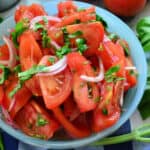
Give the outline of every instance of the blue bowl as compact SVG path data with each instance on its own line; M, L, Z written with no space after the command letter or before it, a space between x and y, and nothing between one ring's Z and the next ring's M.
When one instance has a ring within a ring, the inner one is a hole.
M144 90L145 85L146 83L147 67L146 62L145 55L142 48L140 43L135 35L135 33L123 22L118 18L109 12L101 8L96 7L96 10L98 14L102 16L104 20L108 23L108 30L111 32L117 33L120 37L124 39L128 42L131 49L131 55L135 65L138 71L138 81L137 86L129 90L125 96L123 108L125 111L122 113L120 118L118 122L113 126L101 132L82 139L70 140L59 140L51 139L48 141L46 141L30 137L26 135L20 131L13 128L8 125L2 120L0 120L0 128L1 128L9 134L25 143L44 148L61 149L76 148L78 147L87 145L95 141L103 138L111 134L115 131L127 121L136 109L142 97ZM15 24L13 20L13 17L11 17L1 24L0 25L0 39L2 35L7 33L7 29L12 28ZM43 5L46 10L49 14L56 14L57 10L57 4L60 0L52 0L50 1L43 4ZM78 6L82 8L86 8L91 6L90 4L81 2L75 2Z

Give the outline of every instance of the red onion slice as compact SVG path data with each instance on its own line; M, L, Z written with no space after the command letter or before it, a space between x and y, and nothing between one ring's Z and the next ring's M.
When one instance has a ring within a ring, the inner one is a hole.
M136 70L136 67L134 66L127 66L126 65L125 70Z
M58 22L61 22L61 19L57 17L51 16L38 16L34 18L30 21L30 29L34 29L35 24L38 22L43 21L43 18L47 18L45 19Z
M13 99L12 99L8 109L8 112L10 112L15 104L16 100L14 96Z
M7 44L9 52L9 60L7 61L8 63L6 64L10 67L14 67L16 64L16 48L15 48L13 43L8 37L4 36L3 35L3 39L6 44Z
M105 33L104 35L103 42L111 41Z
M102 62L99 58L99 63L100 71L98 75L99 76L94 77L90 77L85 75L81 75L80 78L83 80L90 82L99 82L103 80L104 78L104 67Z
M58 61L53 65L49 66L45 68L45 71L43 71L37 74L37 76L42 76L45 75L43 76L53 75L57 74L62 71L67 67L67 62L66 64L67 60L66 56L65 55L63 58ZM45 62L42 60L52 57L54 58L54 56L44 56L41 60L39 64L42 65L46 65L42 63Z
M51 40L51 45L55 47L56 49L60 49L61 48L55 41Z

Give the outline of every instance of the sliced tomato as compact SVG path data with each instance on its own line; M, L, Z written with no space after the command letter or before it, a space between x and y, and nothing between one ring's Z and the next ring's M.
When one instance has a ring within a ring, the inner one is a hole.
M71 80L72 82L71 74L69 70L70 69L65 69L65 70L58 74L53 76L41 76L39 77L41 89L45 104L48 109L52 109L58 106L64 102L70 94L71 92Z
M29 30L28 32L24 32L21 36L20 39L19 52L21 67L23 71L30 69L33 65L37 65L42 57L42 53L40 48L33 35ZM31 90L34 95L39 96L41 95L41 92L38 78L35 76L34 75L31 79L26 82L26 86Z
M125 90L129 90L127 89L134 87L137 83L137 79L136 74L137 76L137 71L135 70L126 70L126 77ZM134 66L132 61L130 57L126 58L126 66L129 67L133 67Z
M93 119L91 125L92 123L92 128L94 132L98 132L103 130L109 127L110 127L116 123L120 117L120 109L119 105L117 101L119 96L113 93L114 88L114 84L112 83L106 83L105 81L101 87L101 99L98 106L93 112ZM118 94L116 91L114 92Z
M42 6L38 4L32 4L31 6L27 6L23 5L19 6L17 10L15 12L15 21L17 22L23 20L21 19L26 19L26 18L30 20L35 17L38 16L40 16L47 15L47 14Z
M31 101L25 105L23 109L16 115L15 119L16 123L22 131L26 133L26 134L30 136L44 139L48 139L52 137L55 132L56 131L58 130L60 126L59 124L54 117L50 114L43 108L37 103L33 100ZM41 124L40 122L41 119Z
M77 10L77 5L76 7L72 1L66 1L64 2L60 2L57 7L58 7L58 16L61 17L67 16L72 14L76 12Z
M57 107L53 109L53 112L58 121L60 122L65 129L72 137L77 138L81 138L86 137L90 135L90 130L88 129L89 130L84 129L82 130L73 125L65 116L59 107Z
M91 110L92 110L96 107L97 103L95 101L99 96L99 90L97 84L84 81L79 77L82 75L94 76L94 72L91 66L86 58L78 53L79 52L74 52L69 54L68 53L67 59L68 57L68 64L70 69L72 70L73 74L73 91L75 100L81 112L85 112Z
M100 48L98 52L97 50L97 54L99 55L103 62L104 67L107 71L110 67L114 66L119 65L120 68L118 72L117 73L118 76L124 77L125 75L125 57L123 49L119 44L114 44L113 42L109 41L105 42L103 42L101 49Z
M79 24L71 25L67 26L67 31L70 35L71 34L77 31L81 31L83 34L83 36L82 36L86 41L88 48L85 53L86 55L90 56L96 54L97 49L98 50L100 42L102 42L104 34L104 30L103 25L99 22L93 22L91 23L83 24ZM95 34L90 34L92 33L97 33Z
M0 85L0 105L1 105L4 97L4 93L3 86Z
M0 60L8 60L9 58L9 52L8 48L6 44L2 45L0 47Z
M75 102L73 99L74 99L73 96L70 96L63 104L64 111L63 111L66 118L68 118L68 120L72 121L76 119L80 114L80 111Z
M68 16L63 18L61 22L56 25L58 27L63 27L67 25L79 23L81 23L79 22L83 23L91 21L96 20L96 18L95 7L91 7L86 9L85 9L82 11L76 12Z
M13 77L10 77L7 83L6 83L4 87L5 89L5 94L4 98L2 102L2 104L6 110L8 110L9 113L12 119L13 119L18 112L28 101L32 95L30 91L24 86L19 90L17 92L13 97L14 98L10 98L10 96L9 95L12 90L17 86L18 80L16 77L12 76Z
M40 85L41 89L45 104L48 109L52 109L62 104L69 96L71 92L72 79L71 74L71 73L67 67L65 70L55 75L48 75L44 76L40 75L39 77ZM40 65L51 65L47 58L51 57L47 55L48 56L44 56L40 62Z

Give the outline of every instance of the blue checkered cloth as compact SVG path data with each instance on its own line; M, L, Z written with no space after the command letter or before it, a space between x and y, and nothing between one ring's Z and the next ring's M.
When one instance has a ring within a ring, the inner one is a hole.
M145 143L133 141L132 141L124 143L105 146L90 147L88 146L75 149L70 149L73 150L150 150L150 143ZM12 137L6 133L4 132L2 132L2 134L4 142L5 150L45 150L47 149L37 148L39 147L34 147L30 145L28 145L17 140ZM143 123L144 122L139 119L140 117L138 113L138 112L132 116L119 130L115 132L112 136L120 135L128 133L130 133L134 127L138 124L138 125L143 124Z

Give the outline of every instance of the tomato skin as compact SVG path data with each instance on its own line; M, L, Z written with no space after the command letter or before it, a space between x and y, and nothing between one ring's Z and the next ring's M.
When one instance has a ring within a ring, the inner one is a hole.
M68 120L72 121L76 119L80 114L80 111L75 102L73 99L73 96L71 96L63 103L64 111L63 111L66 118L68 118Z
M103 130L109 127L110 127L117 122L120 117L120 108L118 102L118 96L120 99L120 95L117 95L116 94L117 93L115 88L115 94L113 92L114 88L114 84L112 83L106 83L105 80L101 87L101 97L102 97L100 101L98 106L97 107L93 112L92 126L92 130L95 132L98 132ZM107 110L106 114L104 114L103 109ZM117 87L117 91L118 90L120 87Z
M104 3L107 8L114 13L120 16L128 17L133 16L140 12L144 7L146 3L146 0L137 0L139 1L135 0L104 0Z
M42 57L42 53L40 48L33 35L32 32L28 31L26 32L25 32L21 35L20 39L19 52L21 67L23 71L30 69L33 65L37 65ZM35 76L34 75L31 79L26 82L26 86L31 90L33 94L37 96L41 96L41 91L38 78Z
M18 22L22 20L23 19L28 18L30 20L35 17L38 16L40 16L47 15L47 14L42 6L38 4L33 4L29 6L27 6L23 5L19 6L15 12L15 21Z
M81 22L82 23L86 23L93 20L96 20L95 9L95 7L91 7L89 8L88 8L83 11L77 12L73 14L63 18L61 22L56 25L56 27L62 27L75 23L77 20Z
M69 132L69 134L75 138L81 138L86 137L90 135L90 131L88 130L83 130L79 129L70 122L64 115L59 107L57 107L52 110L57 120L60 122L67 132Z
M70 94L71 92L71 85L72 79L71 74L68 68L67 67L64 71L56 75L52 76L41 76L39 77L41 89L42 91L42 96L43 94L45 104L48 109L52 109L58 106L64 102ZM59 89L56 88L58 87ZM63 86L62 84L63 82Z
M77 52L72 52L67 55L67 62L70 69L72 70L73 74L73 91L75 100L81 112L85 112L91 110L92 110L96 107L97 103L94 100L99 97L99 91L98 86L94 83L88 83L80 78L80 75L84 75L93 76L95 75L93 70L91 66L88 62L88 61L85 57L81 55ZM89 90L91 91L89 95Z
M136 71L137 70L132 70L133 72L133 74L130 73L130 70L126 70L126 78L125 89L128 90L128 89L133 87L137 84ZM126 66L128 67L132 67L133 65L133 63L130 57L127 57L126 60Z
M118 70L117 74L119 76L124 77L125 75L125 68L124 70L125 64L125 57L123 49L119 44L116 44L111 41L106 41L108 42L103 42L102 47L102 49L98 51L97 52L97 53L100 57L101 58L105 69L108 70L110 67L118 65L120 66L119 72Z
M90 56L96 54L97 49L98 50L100 42L102 42L104 35L104 30L103 25L99 22L95 22L91 23L83 24L79 24L71 25L67 26L67 30L69 34L73 33L77 31L81 31L83 34L83 38L86 40L88 48L85 52L85 55ZM92 33L98 33L96 34L90 34Z
M2 45L0 47L0 60L8 60L9 58L9 52L8 48L6 44Z
M61 17L67 16L71 14L72 14L77 11L77 6L74 5L72 1L64 1L66 2L61 2L57 5L58 9L58 16Z
M3 86L0 85L0 105L1 105L4 97L4 93Z
M51 115L37 103L33 100L30 101L30 102L26 104L22 110L16 115L15 120L17 124L23 132L24 132L28 135L37 137L41 138L48 139L52 137L55 131L59 129L59 124L53 116ZM37 120L39 115L48 122L48 123L42 126L38 126L37 124Z
M2 104L4 108L8 111L12 119L14 119L15 116L22 107L24 107L24 106L28 101L32 95L30 91L24 86L19 90L17 92L14 96L15 97L11 98L9 97L9 93L17 86L18 80L16 77L12 76L13 77L10 77L7 84L5 86L4 84L5 91L4 100L3 98ZM12 108L10 109L11 106L10 106L14 98L15 100L15 102Z

